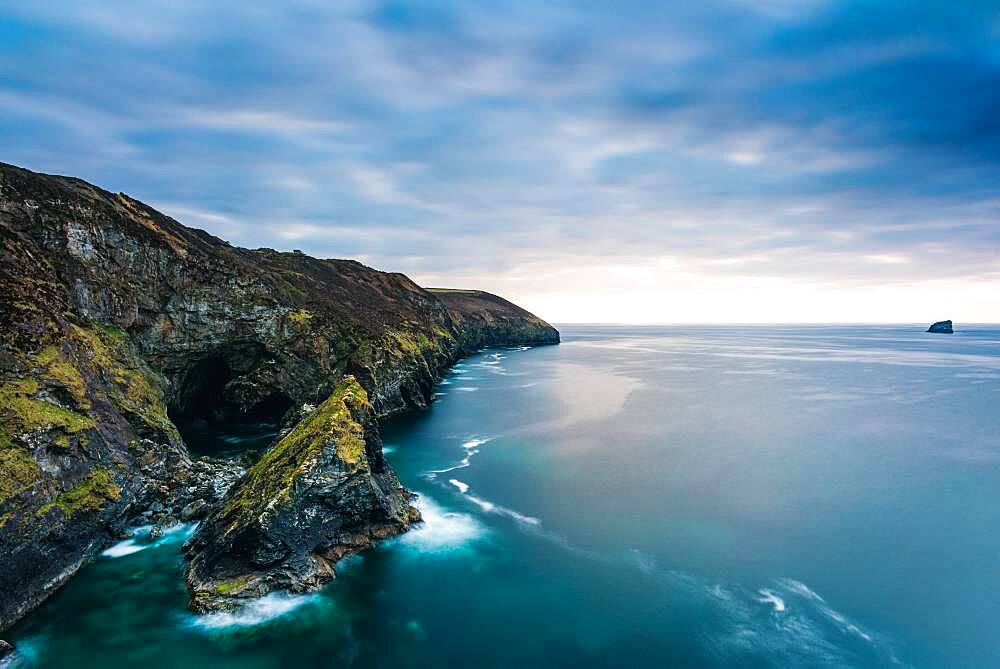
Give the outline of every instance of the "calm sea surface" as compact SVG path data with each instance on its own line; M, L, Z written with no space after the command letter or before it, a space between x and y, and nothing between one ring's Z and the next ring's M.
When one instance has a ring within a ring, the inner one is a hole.
M987 667L1000 665L1000 328L967 327L953 336L924 334L921 327L564 327L559 347L487 350L464 361L443 381L433 409L392 421L384 429L386 449L404 484L419 493L425 525L341 566L339 579L319 594L296 597L271 595L242 613L196 617L187 611L179 548L190 526L153 541L141 534L114 547L5 637L20 647L14 667L268 668L273 667L559 667L661 666L726 667L843 666Z

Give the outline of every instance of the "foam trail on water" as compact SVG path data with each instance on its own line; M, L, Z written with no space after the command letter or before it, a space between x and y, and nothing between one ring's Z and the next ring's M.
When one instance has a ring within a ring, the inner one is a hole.
M468 453L455 465L442 469L434 470L430 470L424 473L424 476L429 479L435 479L438 474L443 474L470 466L472 456L478 453L478 447L493 440L493 437L481 438L474 437L464 442L462 446Z
M802 582L791 579L783 579L779 582L790 590L814 602L819 612L835 623L845 632L854 634L869 642L873 642L873 637L858 625L850 621L843 615L831 608L821 596L813 591Z
M271 593L261 598L250 601L240 608L234 611L217 612L194 617L188 621L190 627L203 630L223 630L231 628L251 626L262 624L283 616L308 603L318 601L318 595L292 595L285 593Z
M437 475L451 472L459 469L466 468L470 466L469 458L467 457L461 460L458 464L447 468L436 470L430 470L424 473L426 478L431 479L437 478Z
M464 494L469 490L469 485L463 482L456 479L450 479L449 483L458 488L459 491Z
M124 557L147 549L184 541L193 534L198 524L191 523L185 524L177 523L162 529L162 535L154 540L149 540L149 536L153 527L152 525L144 525L132 529L133 536L117 543L102 552L102 556L114 559Z
M761 596L758 600L762 603L769 603L773 605L775 612L783 612L787 609L784 600L770 590L766 589L762 589L758 591Z
M540 519L522 514L518 512L472 495L466 494L466 498L481 508L485 512L504 516L512 519L522 524L540 528L541 523Z
M101 553L102 556L113 558L123 557L149 548L152 544L142 545L138 545L135 538L130 538L117 543Z

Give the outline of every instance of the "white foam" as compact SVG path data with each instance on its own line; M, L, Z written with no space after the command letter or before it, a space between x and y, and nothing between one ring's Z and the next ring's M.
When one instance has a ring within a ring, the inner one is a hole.
M383 445L383 446L382 450L383 454L390 454L395 452L396 451L396 447L395 446L387 445Z
M812 590L802 582L789 578L785 578L778 581L787 588L803 596L820 602L824 601L820 595Z
M183 542L193 534L197 527L196 523L177 523L162 529L161 536L154 541L149 541L145 543L139 543L138 537L149 537L153 525L147 525L139 526L132 529L133 536L118 543L103 551L100 555L111 558L118 558L130 555L147 549L175 543Z
M486 531L473 517L467 514L447 511L425 495L421 495L414 504L420 511L423 521L398 539L400 544L423 552L444 552L460 548L483 535Z
M218 612L192 617L189 622L190 627L205 630L223 630L229 628L251 626L262 624L283 616L306 604L317 600L319 595L292 595L285 593L271 593L261 598L249 601L240 608L234 611Z
M773 605L775 612L783 612L787 609L783 599L770 590L766 589L762 589L758 591L761 596L757 601L764 603L769 603Z
M820 595L801 582L793 579L781 579L781 584L796 593L813 601L818 611L838 625L843 631L854 634L870 643L875 643L872 636L858 625L849 620L842 614L832 609Z
M470 452L470 454L465 457L456 465L446 468L438 470L431 470L425 473L426 478L431 479L435 479L439 473L440 474L448 473L455 470L470 467L470 459L474 452Z
M525 515L513 510L475 496L466 494L466 498L481 508L485 512L504 516L512 519L522 524L537 527L541 526L541 521L537 518Z
M474 387L457 387L456 390L466 392L474 392L478 390L478 388Z
M471 457L478 453L478 447L493 440L493 437L481 438L474 437L469 439L461 445L468 452L456 465L442 469L434 470L430 470L424 473L424 476L429 479L435 479L438 474L443 474L460 469L470 467Z
M153 544L138 545L133 537L122 541L114 545L103 551L101 555L110 558L117 558L133 554L141 551L152 546Z
M469 489L469 485L463 482L456 479L450 479L449 483L456 487L461 493L465 494Z

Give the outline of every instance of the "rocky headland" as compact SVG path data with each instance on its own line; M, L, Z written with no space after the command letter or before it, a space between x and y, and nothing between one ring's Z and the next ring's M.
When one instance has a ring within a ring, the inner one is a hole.
M401 274L380 272L350 260L321 260L296 252L237 248L203 231L192 229L121 193L114 194L75 178L45 175L0 163L0 560L0 631L25 615L136 522L164 523L205 518L186 549L192 609L225 608L275 589L310 590L330 580L336 559L404 530L419 516L381 453L378 421L394 413L428 406L434 385L450 364L483 346L558 344L558 332L542 320L501 298L480 291L426 290ZM190 421L234 423L266 420L281 426L279 439L248 469L238 460L191 458L177 425Z
M928 333L940 333L953 334L953 324L951 320L946 320L933 323L927 330Z

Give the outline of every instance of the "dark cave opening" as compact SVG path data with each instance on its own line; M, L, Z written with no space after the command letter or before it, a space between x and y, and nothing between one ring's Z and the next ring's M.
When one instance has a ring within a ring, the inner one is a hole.
M273 391L259 398L245 391L239 392L240 385L254 387L246 381L246 376L260 359L253 352L241 351L230 356L214 355L196 361L180 374L177 388L169 414L193 456L209 455L219 457L236 457L256 454L267 448L279 433L283 419L293 405L292 399L280 391Z

